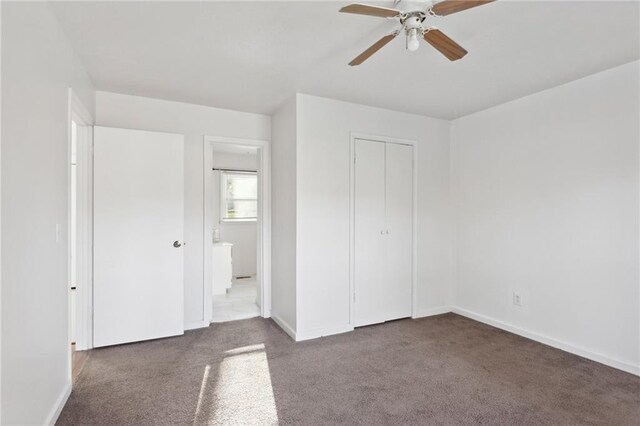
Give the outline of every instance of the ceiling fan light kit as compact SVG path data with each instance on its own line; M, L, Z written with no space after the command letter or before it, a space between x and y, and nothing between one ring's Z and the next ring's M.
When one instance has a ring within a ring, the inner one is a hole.
M404 32L406 37L406 49L410 51L416 51L420 45L419 37L423 39L451 61L456 61L465 56L468 52L458 44L433 25L424 25L425 20L429 17L436 17L445 16L485 4L493 2L495 0L445 0L437 2L429 1L410 1L402 0L396 2L396 8L390 8L357 4L351 4L342 8L340 12L398 20L402 28L383 37L351 61L349 65L354 66L359 65L396 37L400 32Z
M419 42L418 38L417 29L410 29L412 30L407 30L406 45L407 50L412 51L416 51L419 47Z

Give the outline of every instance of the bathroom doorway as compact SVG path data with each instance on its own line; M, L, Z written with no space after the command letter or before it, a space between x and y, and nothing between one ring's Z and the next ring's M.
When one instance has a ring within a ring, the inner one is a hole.
M269 299L265 291L265 259L267 254L265 249L266 235L265 213L267 204L263 196L269 192L265 180L268 147L254 141L222 140L213 138L205 141L205 155L208 170L205 170L205 274L205 287L211 297L205 297L205 301L210 300L210 322L217 323L269 315Z

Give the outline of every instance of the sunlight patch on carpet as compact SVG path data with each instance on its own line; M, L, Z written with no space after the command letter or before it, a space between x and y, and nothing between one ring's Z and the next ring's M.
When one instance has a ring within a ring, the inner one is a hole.
M219 367L211 404L208 417L205 423L209 424L242 425L254 424L267 425L278 425L278 417L267 359L264 344L257 344L234 349L225 352L225 356Z
M208 382L211 366L207 365L204 372L200 390L197 404L196 408L194 424L195 424L200 414L203 400Z

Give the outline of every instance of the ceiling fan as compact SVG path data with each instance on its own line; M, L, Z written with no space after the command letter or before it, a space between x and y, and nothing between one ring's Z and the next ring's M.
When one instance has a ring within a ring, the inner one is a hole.
M398 20L402 27L394 32L383 37L351 61L348 65L353 66L360 65L397 36L404 30L406 37L406 48L411 51L417 50L419 46L419 38L422 38L450 60L455 61L465 56L468 52L436 27L430 25L422 26L428 16L445 16L489 3L495 0L446 0L435 2L431 0L421 1L396 1L396 6L402 6L403 10L362 4L351 4L340 9L340 12L364 15Z

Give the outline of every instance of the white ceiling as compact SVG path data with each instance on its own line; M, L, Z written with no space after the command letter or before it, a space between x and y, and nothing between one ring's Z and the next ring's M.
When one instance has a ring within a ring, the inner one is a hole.
M403 37L398 37L360 67L348 67L348 62L372 43L397 27L393 20L337 13L346 2L270 1L249 2L55 2L53 8L98 89L259 113L271 113L288 97L298 92L449 119L461 116L640 58L640 3L607 1L501 1L436 20L438 27L471 52L459 62L450 62L425 42L417 52L405 51ZM392 7L392 1L376 3Z

